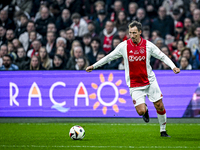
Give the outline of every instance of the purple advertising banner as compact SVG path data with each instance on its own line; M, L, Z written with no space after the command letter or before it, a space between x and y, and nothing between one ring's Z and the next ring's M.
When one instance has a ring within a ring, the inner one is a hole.
M83 71L0 71L0 117L139 117L135 109L125 81L124 71L112 70L107 71L95 70L90 73ZM168 71L154 71L164 97L163 99L167 114L168 117L200 117L200 90L199 86L200 80L200 71L183 71L179 74L175 74L170 70ZM152 103L147 98L146 100L149 110L150 117L157 117L156 111Z

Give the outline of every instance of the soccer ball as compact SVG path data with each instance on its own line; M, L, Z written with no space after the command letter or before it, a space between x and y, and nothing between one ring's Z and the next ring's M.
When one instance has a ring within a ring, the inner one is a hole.
M71 139L76 140L80 140L84 138L85 134L85 130L80 126L76 125L77 126L73 126L70 130L69 135Z

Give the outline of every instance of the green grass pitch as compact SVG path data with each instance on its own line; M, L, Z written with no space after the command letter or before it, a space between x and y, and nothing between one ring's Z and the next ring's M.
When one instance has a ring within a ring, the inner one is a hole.
M109 149L107 150L116 149L159 149L194 149L192 150L200 149L200 124L198 123L184 124L186 123L171 123L167 124L167 130L171 138L166 138L160 137L159 128L158 123L147 123L149 124L141 123L0 123L0 150L8 149L31 150L46 149L50 150L63 149L72 150ZM70 128L75 125L81 125L85 130L86 134L83 140L72 140L69 136L69 132Z

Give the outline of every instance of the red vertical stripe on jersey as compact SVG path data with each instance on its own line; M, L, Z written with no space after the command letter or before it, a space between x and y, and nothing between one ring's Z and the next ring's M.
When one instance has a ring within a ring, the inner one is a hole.
M145 40L141 38L141 40L139 44L134 44L131 39L127 40L127 51L129 67L130 83L130 87L138 87L148 85L149 83L147 71L146 60L146 40Z

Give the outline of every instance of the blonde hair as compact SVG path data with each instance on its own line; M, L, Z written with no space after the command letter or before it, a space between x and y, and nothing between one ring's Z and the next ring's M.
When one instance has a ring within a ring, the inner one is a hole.
M70 56L73 57L74 55L74 48L78 46L74 46L75 43L79 43L78 47L79 45L81 48L81 44L78 40L74 40L72 43L72 46L70 52Z
M39 58L41 63L40 50L40 49L44 49L46 53L46 57L45 55L42 65L45 69L49 69L51 66L51 62L47 51L45 47L40 47L39 52Z
M40 61L39 57L38 57L34 55L31 57L31 62L34 57L37 58L38 62L38 65L36 69L32 69L34 68L32 66L30 61L30 70L39 70L40 65Z

